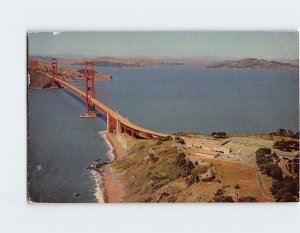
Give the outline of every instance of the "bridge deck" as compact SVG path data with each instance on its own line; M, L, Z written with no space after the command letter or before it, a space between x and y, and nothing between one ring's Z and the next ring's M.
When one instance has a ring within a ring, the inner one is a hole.
M94 104L95 107L105 114L108 114L115 119L118 119L121 124L127 127L137 131L146 133L155 136L162 137L169 136L166 134L162 133L148 129L139 126L131 122L126 118L121 115L104 104L96 99L89 96L89 101ZM52 78L62 86L68 88L74 92L82 98L86 100L86 93L80 90L69 83L58 78L53 77L49 74L48 77Z

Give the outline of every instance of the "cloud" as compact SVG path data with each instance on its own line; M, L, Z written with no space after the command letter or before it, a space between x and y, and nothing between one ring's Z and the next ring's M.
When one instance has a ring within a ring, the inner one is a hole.
M62 33L60 32L53 32L53 34L54 36L59 35Z

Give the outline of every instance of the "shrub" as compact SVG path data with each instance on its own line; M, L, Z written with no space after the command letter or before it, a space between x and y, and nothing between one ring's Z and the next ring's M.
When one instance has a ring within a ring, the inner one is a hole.
M241 188L239 184L237 184L233 187L236 189L240 189Z
M238 202L257 202L257 199L255 197L247 196L246 197L242 197L238 199Z
M194 169L192 170L192 174L199 175L203 174L207 172L209 168L209 166L203 165L195 165Z
M186 144L183 138L176 136L175 139L176 142L182 144Z
M212 132L211 136L215 137L216 138L226 138L227 136L225 132Z
M256 151L256 155L259 156L271 155L271 149L269 148L260 148Z
M299 142L297 141L292 140L286 141L282 140L280 141L276 141L273 146L275 148L283 151L290 152L294 150L299 150Z
M224 193L223 189L218 189L216 193L215 194L214 199L213 197L213 202L234 202L233 198L230 196L225 196Z
M294 133L290 130L286 130L281 128L276 131L278 132L274 132L269 135L271 135L285 137L289 137L297 139L299 139L299 132Z
M272 186L270 190L273 195L274 195L275 199L277 202L288 201L297 201L299 198L299 182L298 178L286 177L283 179L274 181Z
M173 140L172 136L165 136L167 137L160 138L159 141L164 141L162 142L168 141L172 141Z

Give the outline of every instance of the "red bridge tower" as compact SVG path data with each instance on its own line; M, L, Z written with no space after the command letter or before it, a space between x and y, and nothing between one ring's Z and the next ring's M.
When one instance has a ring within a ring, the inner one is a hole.
M52 76L56 78L57 78L57 59L56 58L52 58L52 63L51 61L52 67Z
M86 101L86 113L80 116L80 117L85 118L89 118L98 116L97 115L95 110L95 106L88 100L91 98L95 98L95 91L94 72L94 65L93 61L85 61L84 66L84 73L86 93L85 99Z
M51 64L52 66L52 76L53 78L57 78L58 73L57 64L57 60L56 58L52 58ZM59 83L55 82L52 78L51 80L51 84L49 85L54 86L55 86L55 85L59 87L60 87Z

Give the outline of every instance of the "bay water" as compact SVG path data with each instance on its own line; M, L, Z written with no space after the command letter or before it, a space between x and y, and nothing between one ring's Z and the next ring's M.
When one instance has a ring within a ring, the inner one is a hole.
M168 133L183 132L189 132L210 133L214 131L223 131L227 133L246 134L269 133L281 128L290 129L294 131L299 131L299 79L297 71L281 70L233 70L201 69L196 66L179 66L150 67L138 68L114 68L110 67L96 68L98 72L109 74L113 76L113 81L96 81L96 97L135 123L147 128ZM95 180L99 178L86 169L87 166L96 162L106 162L112 159L109 147L103 136L106 126L105 120L100 118L92 119L82 119L78 116L85 112L85 106L80 101L63 89L33 90L29 89L28 94L28 193L30 200L38 202L100 202L99 189ZM83 90L84 82L79 81L71 83ZM81 69L81 66L66 66L75 69Z

